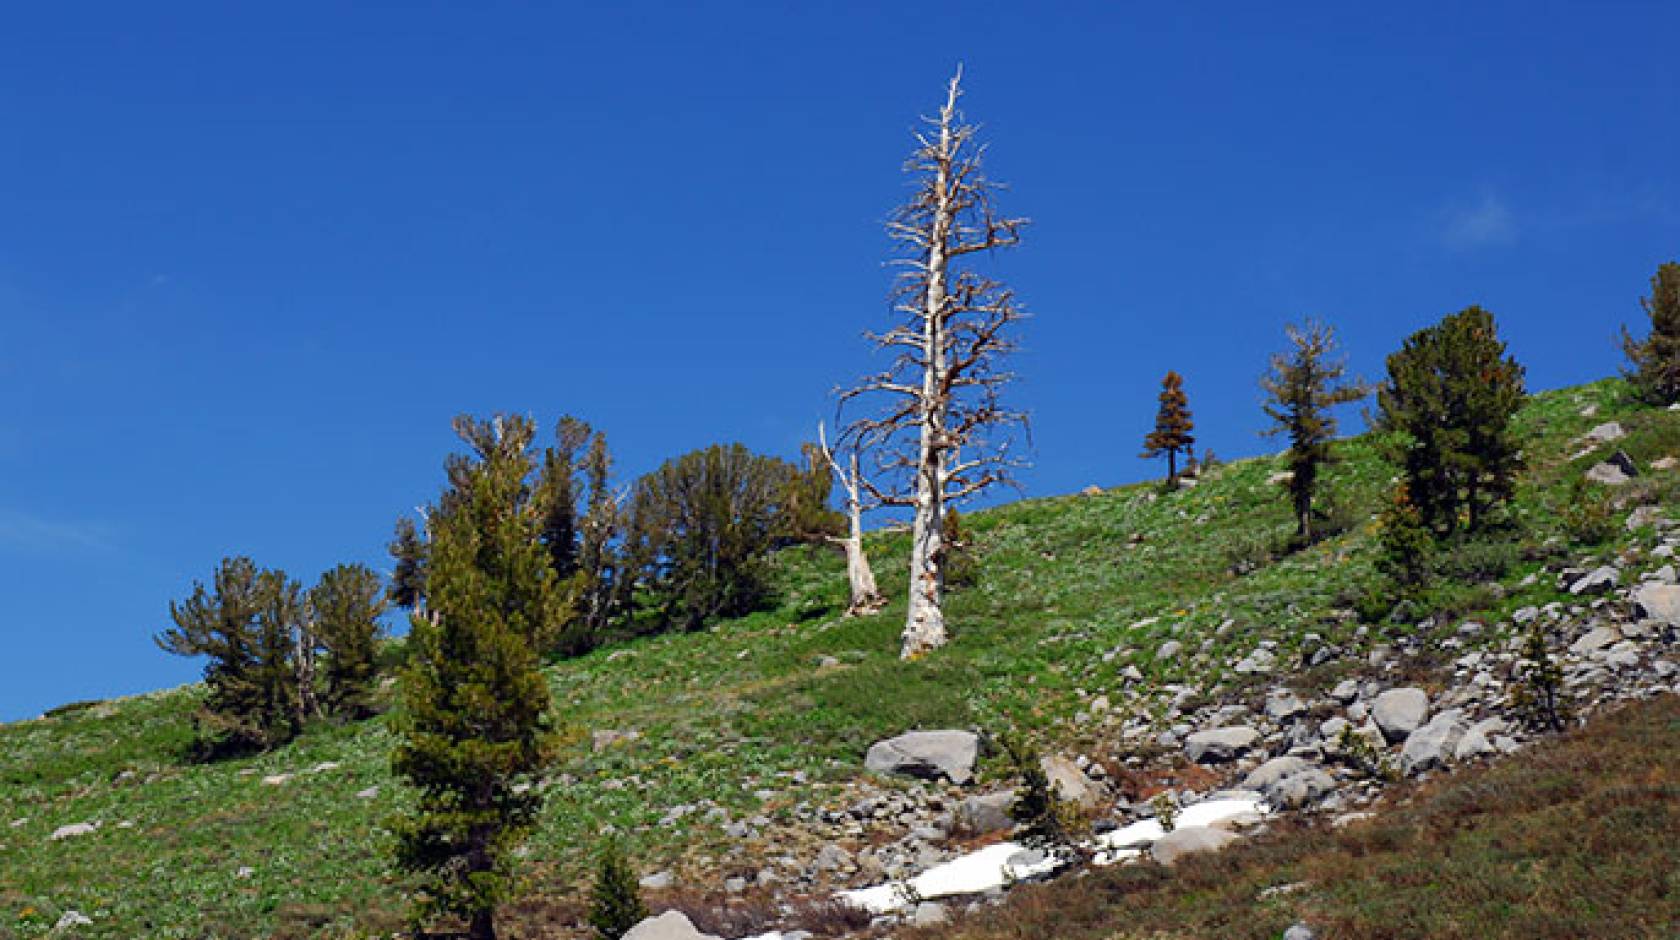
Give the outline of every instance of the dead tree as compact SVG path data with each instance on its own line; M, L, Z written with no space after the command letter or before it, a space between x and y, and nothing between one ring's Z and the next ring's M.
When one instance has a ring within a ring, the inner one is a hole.
M904 170L914 178L914 195L888 221L887 231L902 253L895 263L903 267L892 300L898 324L869 338L895 356L890 366L842 393L842 406L863 395L887 400L880 413L852 421L845 434L853 446L872 455L875 470L858 481L878 504L912 509L909 603L901 655L910 659L945 644L947 635L943 612L945 507L1000 483L1012 483L1012 469L1019 466L1008 450L1016 431L1025 429L1025 414L1005 407L999 394L1012 377L1002 362L1016 347L1009 328L1024 316L1008 287L972 269L973 255L1015 245L1026 220L997 215L992 198L998 187L982 174L983 147L975 141L977 127L964 122L958 110L960 68L937 117L931 118Z
M829 446L823 424L818 424L818 445L823 456L833 470L845 495L845 511L848 521L847 535L841 536L826 536L829 542L840 545L845 553L850 594L847 616L859 616L877 612L885 605L863 546L862 535L862 515L870 506L866 506L858 453L856 447L850 448L848 466L843 468Z

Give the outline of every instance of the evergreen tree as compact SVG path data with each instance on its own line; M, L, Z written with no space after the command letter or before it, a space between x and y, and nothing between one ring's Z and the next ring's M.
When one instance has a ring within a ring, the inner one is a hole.
M395 562L387 597L393 605L409 610L423 610L424 606L427 554L427 545L414 522L406 516L398 519L393 540L387 547Z
M615 543L620 535L622 516L610 482L612 462L604 432L594 431L581 466L587 492L587 506L580 535L577 594L580 618L592 642L599 642L617 611L615 582L620 573L621 561Z
M384 610L383 587L377 574L362 564L345 564L328 571L308 594L308 603L314 634L327 654L322 672L323 683L322 704L329 713L353 719L365 718L373 712L371 698L373 681L377 673L378 643L381 631L378 619Z
M649 914L641 897L639 882L624 853L622 847L616 840L611 840L602 848L590 913L589 922L602 940L617 940Z
M249 557L224 558L214 574L211 589L196 581L187 600L169 603L173 626L153 637L161 649L177 655L208 657L204 675L208 691L205 707L194 719L200 733L199 747L207 757L271 747L290 739L298 730L297 684L292 659L297 621L281 594L288 582L282 573L261 571Z
M1399 351L1388 357L1388 379L1379 390L1381 425L1401 437L1400 457L1408 496L1426 524L1438 534L1482 528L1492 509L1511 497L1520 463L1520 447L1508 424L1525 397L1523 368L1505 353L1505 345L1498 337L1492 314L1474 305L1410 336Z
M580 451L588 444L593 431L585 421L568 415L561 418L556 427L556 445L545 451L540 484L544 509L542 540L550 555L551 565L562 580L571 578L578 570L580 518L578 476Z
M1168 371L1163 380L1155 426L1145 438L1142 457L1148 460L1166 454L1168 461L1167 486L1173 486L1179 481L1176 460L1178 453L1191 453L1195 440L1193 434L1194 424L1183 387L1182 377L1175 371Z
M786 500L800 469L783 460L755 454L741 444L717 445L672 459L637 482L634 490L629 550L640 570L640 583L657 628L697 629L714 618L742 615L756 608L768 594L766 555L789 528Z
M1335 356L1336 346L1333 328L1310 321L1301 327L1291 325L1285 329L1293 348L1288 354L1274 354L1269 372L1259 382L1269 398L1262 408L1275 424L1264 433L1270 436L1287 435L1290 443L1287 461L1291 475L1288 487L1297 522L1297 534L1304 541L1312 541L1313 499L1320 469L1332 459L1331 444L1337 433L1337 422L1332 408L1364 398L1370 390L1361 380L1347 380L1345 362Z
M541 539L544 517L533 490L532 424L515 416L486 422L457 418L456 430L475 455L451 457L446 466L450 484L432 516L426 614L412 617L412 658L404 677L402 739L393 757L393 770L420 791L412 814L395 822L399 866L421 876L422 914L451 914L466 918L472 940L494 938L494 908L511 891L513 851L532 830L541 804L541 791L529 786L550 760L551 699L537 656L571 614Z
M1622 330L1622 345L1632 367L1626 374L1637 395L1648 403L1666 405L1680 400L1680 263L1670 262L1660 265L1651 282L1651 296L1640 301L1650 321L1650 332L1644 341L1636 341L1624 326Z

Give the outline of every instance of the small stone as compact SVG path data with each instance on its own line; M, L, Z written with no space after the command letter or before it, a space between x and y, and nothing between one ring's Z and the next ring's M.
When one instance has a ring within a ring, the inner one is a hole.
M1188 757L1198 763L1222 763L1230 761L1249 751L1261 738L1260 732L1245 725L1194 732L1185 739L1185 750Z
M1407 738L1401 754L1400 762L1402 772L1409 775L1444 766L1451 760L1462 738L1468 730L1459 709L1448 709L1438 714L1427 724L1411 733Z
M1179 641L1175 640L1168 640L1159 647L1156 653L1156 660L1172 660L1180 654L1183 648L1183 644Z
M1226 830L1207 827L1182 827L1168 833L1151 845L1149 851L1154 860L1162 865L1171 866L1184 856L1199 852L1216 851L1237 840L1238 836Z
M92 919L76 910L72 909L64 912L55 924L55 930L66 930L81 926L91 926L93 923Z
M1576 596L1605 593L1617 586L1620 580L1620 572L1612 566L1601 566L1579 578L1570 585L1569 593Z
M49 837L51 841L59 841L63 839L88 835L95 833L98 827L98 823L77 823L59 827L53 831Z
M287 773L269 775L262 778L261 783L268 786L279 786L288 782L293 778L293 774Z
M355 795L358 799L368 800L377 797L380 791L379 786L370 786L357 792Z
M929 901L923 901L918 904L911 919L914 926L921 927L937 926L946 923L949 919L949 915L945 906L937 902Z
M638 884L641 888L649 890L662 890L670 888L674 883L674 875L668 870L662 870L639 878Z
M1297 923L1286 930L1281 940L1317 940L1318 934L1308 925Z

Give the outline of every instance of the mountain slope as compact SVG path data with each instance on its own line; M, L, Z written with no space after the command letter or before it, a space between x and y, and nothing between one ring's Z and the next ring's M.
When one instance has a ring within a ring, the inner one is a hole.
M1193 489L1162 495L1142 484L1094 495L1025 500L968 517L981 564L977 584L952 598L953 643L919 663L896 660L902 601L874 618L841 619L846 590L840 559L818 550L788 551L777 559L780 607L696 633L643 639L553 666L550 676L568 735L541 829L529 848L532 893L574 902L590 855L608 824L624 831L641 868L673 868L681 881L710 886L759 856L815 854L805 823L816 809L852 798L868 743L914 726L1019 728L1064 748L1113 747L1116 721L1160 713L1166 683L1187 683L1207 695L1234 695L1263 681L1231 668L1265 640L1286 663L1321 645L1340 652L1311 678L1328 678L1399 626L1363 626L1353 612L1375 580L1372 520L1392 476L1370 437L1343 442L1328 487L1345 531L1302 552L1286 553L1289 507L1271 478L1280 461L1263 457L1218 468ZM308 936L389 930L401 924L402 886L391 874L382 822L404 802L386 767L392 738L385 718L316 731L272 754L202 766L182 760L199 687L77 707L0 728L0 935L43 936L71 909L93 920L78 935L119 937ZM1571 481L1616 446L1641 463L1680 451L1680 415L1635 407L1618 381L1536 395L1517 421L1530 465L1516 508L1531 547L1570 537ZM1525 580L1559 552L1507 557L1495 590L1478 573L1431 602L1498 621L1517 608L1558 598L1553 578ZM904 595L903 536L871 538L871 555L889 597ZM1614 418L1630 432L1617 444L1585 449L1572 443L1594 425ZM1651 497L1673 501L1671 471L1641 481ZM54 831L79 823L93 831L54 840ZM1154 651L1175 638L1185 651L1160 659Z

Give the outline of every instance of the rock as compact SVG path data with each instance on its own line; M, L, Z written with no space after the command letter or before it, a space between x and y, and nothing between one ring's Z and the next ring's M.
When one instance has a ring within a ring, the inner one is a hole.
M1601 566L1574 581L1569 588L1569 593L1576 596L1605 593L1617 586L1620 580L1620 572L1612 566Z
M380 789L378 786L371 786L359 791L354 795L359 799L372 799L378 796Z
M670 888L674 883L674 875L668 870L663 870L641 877L638 882L641 888L649 890L662 890Z
M1271 786L1291 775L1307 769L1312 765L1303 758L1292 756L1284 756L1271 759L1249 773L1240 784L1241 789L1260 791L1263 795L1267 787Z
M1462 761L1498 753L1499 749L1493 743L1493 739L1505 730L1506 724L1501 718L1493 717L1476 723L1469 728L1460 739L1455 747L1453 756L1455 760Z
M1318 934L1308 925L1297 923L1288 928L1283 935L1282 940L1317 940Z
M679 911L672 910L655 917L650 917L638 923L622 936L621 940L723 940L715 935L701 933L693 924L687 916Z
M1579 440L1583 443L1595 445L1613 442L1626 436L1626 432L1620 423L1612 421L1601 424L1595 427Z
M338 769L341 765L337 762L327 761L319 763L310 769L309 773L314 774L318 774L332 771Z
M604 729L591 732L592 750L596 752L602 751L617 744L633 742L641 737L640 732L636 731L623 731L611 729Z
M76 910L72 909L64 912L55 924L55 930L66 930L80 926L91 926L93 923L92 919Z
M937 902L927 901L922 901L916 907L911 919L912 925L918 927L929 927L944 924L949 920L949 915L945 906Z
M261 781L263 785L270 786L280 786L290 781L294 775L290 773L282 773L263 777Z
M1013 791L1001 791L993 793L972 796L963 800L958 809L958 822L966 831L977 835L1010 830L1014 824L1009 812L1015 798Z
M978 736L972 732L953 730L915 731L878 742L869 747L864 764L869 770L881 773L893 773L929 779L945 778L958 785L969 783L972 778L979 747Z
M1652 620L1658 621L1670 627L1680 627L1680 586L1667 584L1647 583L1639 586L1632 594L1632 599L1643 617Z
M1256 650L1233 665L1233 670L1240 674L1263 674L1272 672L1276 667L1276 656L1270 649L1261 648Z
M1041 767L1045 773L1052 788L1061 798L1087 811L1095 808L1107 795L1107 787L1090 779L1073 761L1058 755L1041 757Z
M839 845L831 843L824 845L818 853L814 863L816 869L820 872L839 871L852 868L855 864L852 855Z
M49 837L51 841L58 841L69 838L93 834L98 830L98 823L77 823L59 827L53 831Z
M1673 456L1665 456L1655 460L1650 463L1651 469L1663 471L1671 470L1680 467L1680 458Z
M1274 721L1281 722L1289 720L1305 713L1307 708L1300 698L1291 691L1286 689L1272 691L1268 696L1265 706L1265 714Z
M1237 840L1238 836L1226 830L1202 826L1181 827L1163 836L1151 845L1149 851L1154 860L1162 865L1171 866L1184 856L1199 852L1216 851Z
M1335 789L1334 780L1325 772L1299 757L1285 756L1268 761L1250 773L1240 785L1242 789L1258 791L1276 809L1293 809L1316 800Z
M1183 648L1183 644L1179 641L1175 640L1168 640L1159 647L1156 653L1156 660L1170 660L1178 656L1181 652Z
M1429 707L1427 694L1421 689L1408 687L1387 690L1377 696L1371 704L1371 718L1380 730L1385 740L1392 743L1403 740L1423 724L1428 717Z
M1400 757L1401 772L1410 775L1447 765L1454 755L1458 745L1468 729L1460 711L1456 709L1447 709L1436 715L1430 722L1411 733L1407 738Z
M1630 532L1635 532L1642 528L1654 527L1663 521L1664 517L1661 508L1654 506L1640 506L1631 512L1625 521L1625 529Z
M255 868L251 866L242 866L235 871L235 877L239 879L248 879L254 876L256 872Z
M1231 761L1249 751L1261 738L1260 732L1244 725L1196 732L1189 735L1185 742L1186 755L1193 761L1200 763L1221 763Z
M1570 651L1578 655L1585 655L1610 646L1621 640L1621 635L1614 627L1606 626L1599 626L1589 631L1571 645Z
M748 886L748 882L744 877L738 876L733 876L725 879L724 884L725 891L730 894L740 894L746 890Z
M1344 705L1351 703L1358 698L1360 689L1359 681L1352 679L1344 679L1336 685L1330 693L1331 698Z
M1625 452L1618 451L1606 461L1596 464L1586 472L1585 476L1588 481L1608 486L1618 486L1625 485L1638 475L1638 471L1632 460Z

